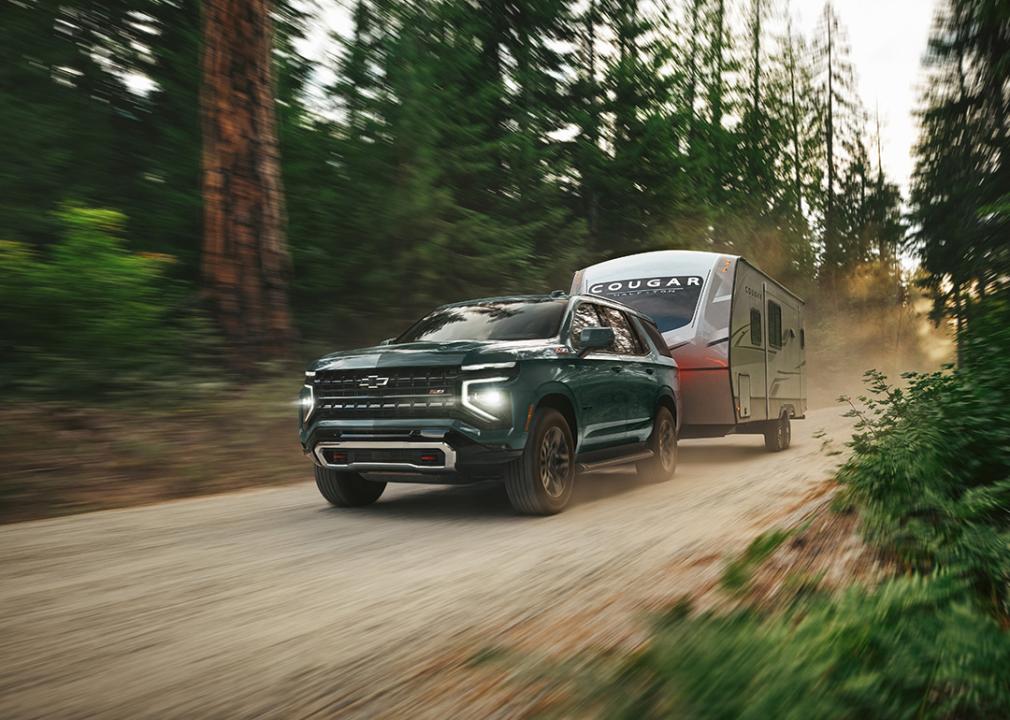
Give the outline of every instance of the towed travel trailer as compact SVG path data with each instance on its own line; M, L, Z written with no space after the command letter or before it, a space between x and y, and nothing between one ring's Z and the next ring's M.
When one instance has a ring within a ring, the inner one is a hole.
M803 419L807 404L804 317L804 301L740 256L694 251L657 251L617 258L579 270L573 278L572 293L603 296L623 303L653 317L680 369L682 412L680 436L684 438L719 437L731 433L763 434L769 450L783 450L790 444L790 419Z

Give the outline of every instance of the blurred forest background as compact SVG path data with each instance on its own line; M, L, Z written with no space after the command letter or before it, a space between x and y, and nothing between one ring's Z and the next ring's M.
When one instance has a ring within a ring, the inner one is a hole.
M659 248L713 249L743 254L820 307L863 303L895 306L905 301L898 260L912 224L937 295L945 295L946 262L965 260L958 248L976 231L956 232L971 211L930 179L926 153L953 150L941 118L928 128L912 218L907 216L897 187L881 170L878 128L858 97L845 34L828 2L814 37L794 32L787 5L779 0L437 0L433 2L354 1L350 37L334 37L322 68L297 53L319 7L295 2L200 3L195 0L4 1L0 43L4 56L0 121L11 139L0 157L0 245L4 385L22 390L95 393L219 360L249 372L252 361L305 356L292 339L329 348L377 340L438 303L482 295L568 288L573 270L600 259ZM216 155L229 153L214 111L239 125L272 99L277 122L255 125L256 158L279 153L279 183L260 168L229 167L229 177L250 179L252 202L275 207L253 223L252 260L214 254L229 242L219 214L242 212L210 182ZM249 53L224 69L207 59L228 42L248 44ZM981 114L985 81L972 79L960 103ZM222 268L229 264L253 290L222 290ZM998 174L980 158L963 157L959 171ZM955 52L975 52L962 42L939 63L953 68ZM223 87L239 88L239 102L228 106ZM322 86L320 69L332 70L336 80Z
M933 319L964 329L981 301L1005 292L1010 188L1007 69L1010 58L1006 0L940 0L928 49L916 172L908 199L882 170L878 121L859 98L845 31L829 0L811 37L795 32L786 0L433 0L429 2L352 1L350 33L332 37L326 58L311 62L298 52L321 10L312 2L253 0L1 0L0 123L9 139L0 153L0 391L10 399L0 445L29 452L25 433L41 421L30 402L67 402L91 440L102 426L116 444L135 418L97 421L84 409L185 405L194 411L156 419L187 424L100 454L102 460L135 456L138 469L169 453L159 445L219 412L223 388L252 415L270 408L272 424L290 416L291 383L270 372L329 350L379 341L438 303L491 294L567 289L573 270L597 260L650 249L689 248L741 253L809 299L813 360L825 376L858 375L890 347L889 373L920 361L922 330L914 304L933 301ZM815 383L826 401L837 394L828 384ZM40 440L67 426L36 428ZM9 468L36 467L29 456Z

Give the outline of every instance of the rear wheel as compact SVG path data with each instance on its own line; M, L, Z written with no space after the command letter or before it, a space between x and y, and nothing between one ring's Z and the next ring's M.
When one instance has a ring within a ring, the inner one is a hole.
M376 482L364 479L361 475L351 472L341 471L315 466L315 477L317 486L322 496L331 504L338 507L359 507L372 504L381 496L386 486L386 482Z
M772 452L779 452L789 448L791 441L791 423L788 413L783 413L778 420L768 424L764 433L765 445L768 450Z
M673 416L669 409L661 406L657 411L654 421L652 433L649 439L649 448L653 454L651 458L637 463L638 474L651 482L661 482L671 478L676 469L678 449L676 426Z
M573 437L568 423L561 413L551 408L541 408L534 416L527 444L522 456L508 465L505 474L505 486L510 501L514 509L522 514L545 515L559 513L568 503L573 492L575 470Z

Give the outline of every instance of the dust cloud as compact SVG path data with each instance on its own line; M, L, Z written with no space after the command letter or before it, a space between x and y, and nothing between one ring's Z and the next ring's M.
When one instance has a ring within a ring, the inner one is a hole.
M836 405L840 396L858 396L863 393L865 386L863 375L868 370L874 369L885 373L893 383L901 384L901 373L935 371L955 359L954 335L946 325L936 326L929 318L929 300L915 292L902 303L885 306L864 306L829 309L826 302L808 312L807 325L808 400L810 409Z

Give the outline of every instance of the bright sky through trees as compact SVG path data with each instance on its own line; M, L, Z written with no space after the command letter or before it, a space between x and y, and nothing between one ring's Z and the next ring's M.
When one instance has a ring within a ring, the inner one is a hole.
M874 107L879 106L885 171L901 188L906 197L912 168L911 151L917 135L917 126L914 114L920 94L921 64L935 8L935 0L834 0L835 10L847 30L862 97L870 117L871 135ZM334 0L322 0L319 12L320 22L310 28L304 50L312 59L320 59L326 54L326 47L332 40L327 34L333 30L345 36L350 30L349 4ZM826 0L789 0L797 29L808 36L814 33Z
M906 198L913 165L911 150L919 132L914 114L918 104L922 80L921 62L926 46L936 4L935 0L834 0L835 10L847 30L862 97L867 110L871 115L871 133L875 105L879 105L883 146L883 164L889 176L900 185ZM808 34L815 29L825 0L792 0L793 11L799 29Z

